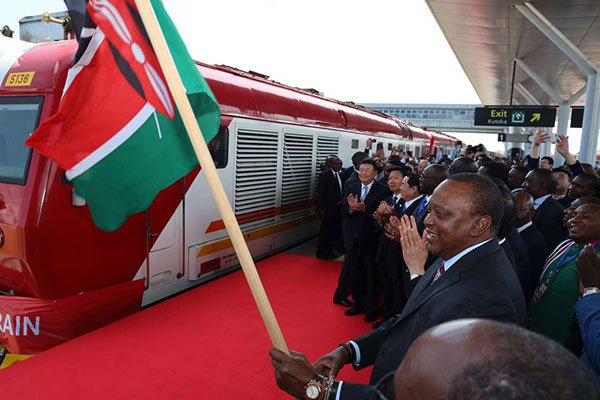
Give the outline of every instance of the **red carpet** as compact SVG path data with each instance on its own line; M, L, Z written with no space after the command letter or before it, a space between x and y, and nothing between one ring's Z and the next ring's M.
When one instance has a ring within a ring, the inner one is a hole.
M267 352L271 345L242 273L239 271L178 296L146 310L0 371L0 392L3 399L281 399L291 398L277 388ZM345 317L343 308L335 305L331 301L341 263L321 261L313 258L287 254L281 254L258 263L258 269L289 347L304 352L311 361L348 339L355 337L371 329L360 317ZM357 382L367 382L371 369L356 372L348 365L339 377Z

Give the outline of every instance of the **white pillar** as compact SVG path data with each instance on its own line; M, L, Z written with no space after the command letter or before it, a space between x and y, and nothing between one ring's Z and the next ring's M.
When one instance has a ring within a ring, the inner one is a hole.
M598 141L598 136L600 128L599 122L600 116L600 81L597 73L592 73L588 75L586 98L584 109L582 133L580 151L578 159L583 163L595 164Z
M570 114L570 106L566 101L560 104L558 111L558 121L557 128L555 133L563 135L566 135L568 130L568 125ZM563 157L559 153L555 151L554 156L554 165L557 167L563 165L565 161Z

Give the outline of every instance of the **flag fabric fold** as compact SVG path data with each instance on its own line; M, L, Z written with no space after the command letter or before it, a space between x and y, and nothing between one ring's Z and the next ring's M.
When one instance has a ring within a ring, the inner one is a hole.
M74 65L69 71L65 88L57 113L41 124L26 143L64 168L77 193L86 200L95 224L101 229L111 231L120 227L130 215L147 209L158 192L190 172L198 162L148 39L132 0L90 0ZM151 0L152 5L205 139L208 143L218 130L221 115L215 97L198 70L160 0Z

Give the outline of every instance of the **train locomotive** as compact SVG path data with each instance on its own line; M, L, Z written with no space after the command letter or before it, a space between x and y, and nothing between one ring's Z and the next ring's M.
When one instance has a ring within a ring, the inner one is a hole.
M132 215L122 227L111 233L95 228L84 200L74 194L72 186L56 164L24 145L25 140L38 124L56 112L77 43L67 40L36 44L0 37L0 342L12 353L30 354L38 352L135 311L140 308L237 268L237 259L199 167L161 192L147 211ZM220 176L253 256L264 257L315 236L319 229L314 203L319 166L329 154L336 154L347 163L353 153L364 149L367 138L376 139L387 152L394 146L418 156L434 154L441 145L447 153L456 140L444 134L424 130L388 116L269 80L266 76L229 67L197 63L198 67L218 100L222 115L219 132L209 145Z

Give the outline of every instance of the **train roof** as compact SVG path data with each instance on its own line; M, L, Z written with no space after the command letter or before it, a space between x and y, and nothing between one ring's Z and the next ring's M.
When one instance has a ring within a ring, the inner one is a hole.
M221 108L224 119L240 116L248 118L343 130L349 130L372 134L391 133L405 138L418 139L428 139L432 137L432 133L410 125L403 121L353 104L324 97L312 90L299 89L270 80L267 76L222 65L211 65L198 62L199 69L213 91ZM67 71L70 66L78 44L72 40L33 44L15 39L0 37L0 93L25 92L29 93L55 91L62 91ZM32 83L28 86L7 86L4 78L10 72L30 72L35 72Z

